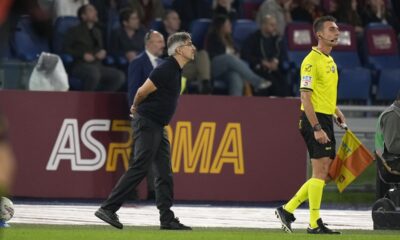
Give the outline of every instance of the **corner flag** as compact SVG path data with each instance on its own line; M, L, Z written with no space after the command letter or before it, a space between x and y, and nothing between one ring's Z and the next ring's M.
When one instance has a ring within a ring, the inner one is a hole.
M330 166L329 175L336 183L338 188L339 192L343 192L344 189L352 182L371 164L374 159L370 152L365 148L357 137L348 129L342 139L342 142L339 148L335 158Z

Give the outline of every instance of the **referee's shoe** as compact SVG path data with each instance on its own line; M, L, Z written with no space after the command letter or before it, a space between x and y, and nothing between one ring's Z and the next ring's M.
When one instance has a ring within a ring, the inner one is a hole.
M296 220L293 214L291 213L290 213L284 209L283 210L283 205L275 210L275 214L277 218L281 221L282 227L283 230L288 233L292 233L293 232L291 228L291 223L295 221Z
M317 221L317 223L318 227L314 228L307 227L307 233L312 234L340 234L342 233L328 228L327 226L328 225L323 223L321 218L320 217Z

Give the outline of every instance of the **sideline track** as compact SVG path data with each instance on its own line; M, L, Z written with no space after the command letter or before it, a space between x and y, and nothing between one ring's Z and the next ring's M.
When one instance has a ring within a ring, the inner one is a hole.
M192 204L176 204L172 209L181 222L192 227L235 228L249 228L276 229L280 228L280 224L274 213L275 208L258 207L220 206ZM41 203L29 204L15 203L15 214L9 223L12 227L12 223L35 224L62 225L107 225L93 215L97 209L99 205L89 204L73 204L69 203L63 204L47 204ZM327 210L321 210L321 216L324 222L328 223L330 228L337 229L349 229L372 230L373 226L371 215L371 210L337 210L329 209ZM118 212L121 222L126 226L159 226L158 211L154 205L138 203L140 204L134 204L124 205ZM307 228L309 214L307 209L299 209L295 211L296 222L291 225L294 230Z

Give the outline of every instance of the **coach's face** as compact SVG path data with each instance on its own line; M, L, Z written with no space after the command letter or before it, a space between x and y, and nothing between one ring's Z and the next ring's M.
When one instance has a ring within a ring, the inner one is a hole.
M196 52L196 48L193 44L191 40L189 40L184 43L184 44L179 47L179 52L183 57L187 59L194 60L195 52Z
M332 47L338 45L338 41L340 32L338 27L336 23L331 21L324 22L323 29L321 33L322 38L321 38L323 42L327 45Z

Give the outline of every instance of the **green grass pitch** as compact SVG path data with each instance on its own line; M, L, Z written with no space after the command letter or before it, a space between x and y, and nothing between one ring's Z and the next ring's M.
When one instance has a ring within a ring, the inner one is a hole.
M165 240L224 240L259 240L290 240L294 239L299 240L307 239L364 240L374 240L399 239L400 231L379 231L343 230L341 235L317 235L309 235L305 233L305 229L296 229L294 234L287 234L277 229L238 229L232 228L228 229L220 228L196 228L192 231L162 231L155 227L127 227L123 230L118 230L108 226L69 226L39 225L13 224L11 228L3 230L1 239L8 240L104 240L124 240L129 239L152 240L156 240L160 239Z

